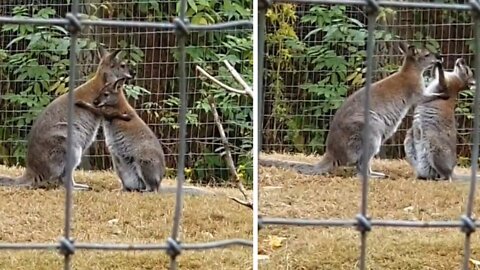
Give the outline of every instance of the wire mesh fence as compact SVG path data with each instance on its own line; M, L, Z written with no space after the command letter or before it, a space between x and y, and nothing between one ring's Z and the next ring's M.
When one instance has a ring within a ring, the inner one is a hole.
M367 15L359 6L333 5L321 7L305 2L294 5L285 4L272 7L270 14L282 14L282 16L266 15L267 25L266 60L265 105L263 147L264 151L317 153L322 155L329 122L335 110L345 98L364 84L365 80L364 73L356 68L365 61L365 51L366 29ZM424 45L441 53L444 57L445 67L451 69L457 57L464 57L470 64L473 60L473 22L468 12L445 9L420 8L416 6L389 6L378 13L375 33L376 43L373 56L377 64L373 73L374 82L396 70L401 61L397 48L398 41L404 39L415 45ZM471 155L470 136L473 124L471 105L473 101L473 91L461 92L456 113L459 134L458 138L457 151L465 162ZM403 139L413 119L410 112L402 123L395 135L382 146L380 158L404 158ZM335 24L342 24L344 29L336 29ZM295 100L295 103L289 103L284 100Z
M25 135L41 108L49 103L53 96L68 92L67 168L66 179L72 179L73 167L72 125L74 100L72 92L76 84L85 79L96 65L94 51L96 42L105 43L110 48L122 48L130 65L137 65L138 84L126 86L127 95L134 98L136 108L156 134L161 134L161 138L171 138L170 156L176 157L169 164L176 164L177 184L174 219L171 237L163 244L120 244L78 243L73 241L72 229L73 189L71 181L65 181L65 224L63 236L57 244L25 243L0 243L0 249L21 250L29 249L58 250L65 256L65 269L71 269L71 257L77 249L112 250L165 250L171 258L170 269L177 269L176 257L184 250L198 250L220 248L236 245L251 247L252 241L241 239L233 239L214 242L189 244L180 242L179 233L182 214L183 186L185 179L185 166L199 161L188 157L196 154L205 158L205 148L211 149L209 158L219 155L214 150L220 145L215 136L215 124L211 119L201 119L192 112L193 108L201 109L202 91L189 91L195 89L211 90L212 86L198 80L191 65L201 63L209 66L213 70L219 70L217 78L229 80L219 66L220 60L225 57L243 72L250 72L247 59L253 45L248 36L253 25L251 21L251 2L244 0L244 6L237 4L233 10L224 10L222 16L229 19L225 22L210 16L207 11L198 16L194 15L200 8L195 1L143 1L139 2L125 1L110 2L73 0L69 3L60 4L56 1L43 1L26 5L21 1L9 1L2 4L0 20L2 27L1 39L2 47L10 50L0 50L1 63L0 80L3 98L8 101L3 104L1 113L2 163L7 164L23 163L18 158L24 156ZM248 142L251 132L251 104L227 96L222 104L224 118L233 119L225 124L234 145L248 145L236 152L243 153L251 147ZM84 162L84 168L104 168L109 166L103 145L94 148L88 157L97 160ZM203 128L188 129L192 124ZM223 105L230 105L227 109Z
M122 55L136 70L135 85L127 85L127 94L141 117L160 138L166 152L167 167L171 168L173 173L178 156L178 113L179 107L176 38L170 25L158 30L147 26L159 21L167 21L176 14L179 8L178 1L110 1L106 4L99 1L81 1L78 8L84 24L79 39L77 66L80 74L75 82L79 84L87 80L96 68L96 43L102 43L112 49L123 49ZM198 182L217 183L228 177L228 170L218 153L222 145L206 100L205 92L217 91L217 100L221 101L219 108L224 120L223 124L232 145L233 158L239 164L246 166L248 179L251 183L251 159L248 154L252 147L253 132L251 114L253 107L248 99L219 93L218 87L200 78L196 72L195 65L200 65L223 82L236 83L225 69L222 60L227 58L246 79L251 80L253 69L249 59L253 45L251 30L236 26L225 28L220 27L208 32L195 30L186 39L187 64L186 72L189 102L188 106L187 149L186 166L192 169L191 179ZM56 96L67 91L68 40L63 37L64 30L50 27L44 28L10 25L6 24L0 32L0 39L3 50L0 62L0 81L3 99L0 109L1 118L7 121L0 123L0 163L7 165L23 165L27 134L33 121L44 106ZM252 0L237 0L235 8L229 8L214 2L187 7L188 16L194 25L210 24L223 21L251 19ZM71 4L44 0L33 4L27 4L23 1L5 1L0 14L21 19L28 17L61 20L69 10ZM101 131L97 138L84 157L80 168L96 170L112 167ZM132 24L126 28L114 25L121 20L127 20ZM43 91L37 95L38 84ZM44 65L45 69L38 69L39 64ZM38 63L28 61L39 58ZM98 19L107 19L113 22L108 22ZM50 42L46 43L47 36Z
M458 3L441 3L425 1L366 1L292 0L288 1L261 1L259 16L259 44L264 44L265 59L259 64L258 90L259 105L264 111L259 118L261 128L259 150L266 151L316 153L323 153L325 135L332 113L352 91L365 86L364 110L369 112L371 84L398 69L398 65L390 65L399 57L393 52L392 43L404 40L441 53L447 67L451 67L456 58L463 57L474 66L476 83L480 80L480 27L480 3L475 0ZM439 221L425 222L419 221L371 219L367 213L368 197L368 170L365 159L361 170L361 198L358 215L351 220L294 219L286 218L258 217L259 228L276 225L338 227L355 227L360 232L361 240L359 262L359 269L366 269L367 234L374 226L416 228L460 228L465 236L463 269L469 269L470 247L470 236L480 224L471 217L476 188L476 175L478 164L479 139L478 126L478 99L479 93L478 86L475 91L464 95L456 112L460 125L460 155L471 156L472 175L465 212L458 221ZM382 157L399 158L404 154L395 149L405 136L400 128L383 149ZM411 126L408 117L402 127ZM365 129L362 134L366 139L370 130ZM368 123L370 116L366 113L364 121ZM474 108L471 112L464 108ZM261 191L261 177L259 183Z

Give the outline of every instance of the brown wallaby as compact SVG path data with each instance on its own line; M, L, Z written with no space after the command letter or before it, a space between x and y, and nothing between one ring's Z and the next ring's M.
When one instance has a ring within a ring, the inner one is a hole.
M314 165L305 163L274 160L268 159L259 159L259 165L291 168L300 173L312 175L328 173L338 166L349 166L356 165L357 173L361 173L362 163L365 159L370 176L378 178L386 176L382 173L372 171L370 167L371 160L378 153L383 142L392 136L411 107L422 99L431 100L445 97L441 94L424 92L425 88L422 73L440 57L425 49L418 49L413 46L401 43L400 49L403 55L403 64L397 72L383 79L372 84L370 90L371 99L369 129L369 138L364 142L362 138L362 131L365 126L364 115L365 88L360 89L348 97L336 112L330 125L330 129L326 141L326 151L320 162ZM367 144L368 152L363 153L363 144Z
M80 100L76 102L76 105L97 114L104 115L105 119L103 123L103 128L107 146L111 155L114 170L120 179L122 186L122 190L127 191L152 192L176 192L176 188L160 188L161 182L164 176L166 168L164 153L161 145L153 132L143 120L138 115L135 110L128 102L124 94L123 87L125 80L121 78L112 84L107 85L93 102L93 104ZM208 191L193 187L188 187L184 189L185 193L197 195L210 193Z
M15 178L0 175L0 185L7 186L24 186L36 188L48 187L60 185L66 175L67 149L67 120L68 98L67 94L63 94L51 102L40 114L34 122L28 136L26 159L26 169L22 176ZM122 78L129 79L133 76L127 65L116 57L120 50L108 53L100 44L98 50L100 61L96 73L92 78L75 89L73 94L76 101L93 102L106 83L112 83ZM80 164L82 155L95 139L102 117L81 108L74 108L73 131L73 147L74 169ZM90 189L88 185L75 183L74 179L65 179L71 181L75 190L83 190Z
M433 180L438 179L450 180L454 179L461 180L470 180L469 176L461 175L455 175L453 171L457 163L456 146L456 130L455 109L458 93L469 88L475 84L474 76L472 71L463 58L458 58L455 63L453 72L444 72L443 67L441 63L437 63L434 68L436 78L428 86L426 92L445 93L450 97L445 100L441 99L419 103L414 110L414 120L412 126L407 132L404 142L404 149L406 154L406 158L410 165L414 168L417 179Z

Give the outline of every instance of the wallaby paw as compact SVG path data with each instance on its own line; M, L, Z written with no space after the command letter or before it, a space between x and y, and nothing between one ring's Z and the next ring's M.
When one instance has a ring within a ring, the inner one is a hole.
M387 176L383 173L372 171L370 173L370 177L373 178L386 178Z
M303 169L298 168L294 170L296 171L295 172L299 174L311 176L322 175L322 173L315 169L311 168L301 168Z
M75 183L73 185L73 190L76 191L88 191L93 189L89 186L85 184L81 184Z
M141 193L151 193L154 191L150 189L142 189L138 191Z
M376 172L371 172L373 173L369 173L368 176L371 179L384 179L388 177L385 174ZM363 177L362 173L357 173L356 176L361 179L363 178Z

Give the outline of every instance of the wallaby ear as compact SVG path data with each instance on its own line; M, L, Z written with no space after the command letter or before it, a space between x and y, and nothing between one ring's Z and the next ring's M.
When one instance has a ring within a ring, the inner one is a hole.
M414 56L418 54L418 51L414 45L410 45L405 42L401 42L399 48L399 49L403 55Z
M125 78L120 78L122 79L117 79L119 80L115 81L114 86L115 92L117 92L121 91L122 88L126 80Z
M408 49L408 44L405 42L401 42L400 41L399 46L398 48L403 55L406 55L406 53Z
M103 46L102 44L98 43L97 44L97 52L100 59L102 59L107 53L107 52Z
M109 60L113 60L122 50L120 49L118 49L109 54Z
M410 45L408 46L407 55L414 56L415 56L419 53L418 52L417 48L413 45Z
M434 78L438 79L440 76L440 70L441 64L442 63L438 62L433 66L434 72L434 76L435 76Z

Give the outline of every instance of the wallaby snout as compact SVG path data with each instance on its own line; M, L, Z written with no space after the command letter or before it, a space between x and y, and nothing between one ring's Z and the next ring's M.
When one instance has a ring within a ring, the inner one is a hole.
M131 73L131 71L130 71L128 72L127 72L123 74L123 78L118 78L121 79L132 79L134 76L135 75Z
M128 75L130 76L126 79L132 79L136 77L136 71L133 69L129 68L128 72L130 73Z

